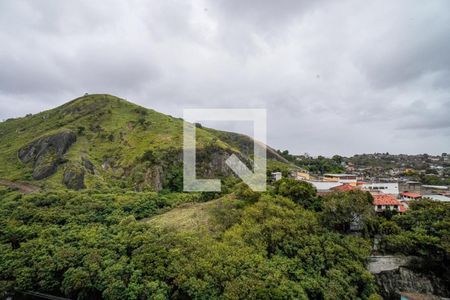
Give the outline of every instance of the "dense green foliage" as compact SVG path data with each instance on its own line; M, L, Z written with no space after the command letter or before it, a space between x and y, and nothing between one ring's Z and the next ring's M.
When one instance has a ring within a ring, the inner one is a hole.
M389 216L390 220L374 216L370 194L358 191L338 192L317 198L306 186L300 185L290 189L285 187L286 180L281 182L269 193L254 193L244 184L234 185L235 181L230 178L228 189L233 192L198 208L209 216L202 225L181 230L158 225L158 220L147 223L148 219L182 203L204 201L204 195L179 193L159 194L148 192L122 192L115 190L76 192L64 191L23 195L4 188L0 189L0 293L31 290L78 299L273 299L376 299L376 287L372 276L364 267L371 250L371 240L346 234L354 223L363 225L358 230L373 231L383 235L382 249L388 253L398 253L423 257L427 269L449 281L450 215L447 203L423 201L413 205L409 212L399 215ZM309 196L320 206L305 209ZM200 218L199 213L193 213L190 218Z
M102 297L108 299L348 299L358 298L365 299L376 292L373 279L365 267L365 261L370 252L370 242L362 238L338 233L321 225L320 215L286 198L264 194L251 194L241 185L235 195L230 194L221 200L222 206L212 213L209 227L184 231L163 229L144 219L182 202L199 200L197 194L172 194L99 192L68 192L40 193L25 196L2 189L0 205L1 230L0 235L0 290L32 290L79 299L92 299Z
M0 251L0 284L3 290L12 285L19 290L38 290L69 295L98 293L94 288L90 288L86 277L88 271L93 276L95 271L88 268L92 267L108 272L107 268L121 263L121 256L128 254L127 243L133 243L133 237L123 230L128 223L136 224L136 230L141 230L135 220L151 216L164 209L172 207L178 203L195 200L198 194L179 194L159 195L155 193L143 193L111 191L105 192L71 192L63 191L24 196L14 192L3 192L0 203L0 238L2 251ZM80 284L84 287L78 291ZM87 265L97 263L101 265Z
M283 157L297 166L305 169L311 172L316 174L335 173L341 173L345 171L345 169L342 165L343 157L335 154L332 158L328 158L323 156L319 156L316 158L308 156L295 156L290 154L288 150L279 151L277 152Z
M433 174L428 175L420 174L420 175L416 177L416 180L420 181L421 183L431 185L449 185L450 187L450 178L443 178L436 175L431 175ZM446 172L450 172L448 171L446 170Z
M316 190L310 183L290 178L284 178L279 180L274 183L274 192L279 195L289 198L295 202L301 205L306 208L316 208L319 206L316 195Z
M322 205L322 218L325 225L341 232L347 232L351 230L352 226L366 232L371 231L371 228L366 228L372 223L371 221L375 218L375 214L372 205L373 198L370 193L357 190L350 190L352 191L331 193L323 197L321 207Z
M425 260L422 267L437 273L441 276L450 284L450 205L446 203L424 200L413 204L412 203L410 211L407 213L394 216L391 221L382 223L386 235L384 239L384 246L386 251L393 253L399 253L417 256Z
M332 173L341 173L345 171L344 167L341 165L342 161L342 157L337 155L336 155L331 158L327 158L322 156L318 156L317 158L308 157L304 157L298 160L297 165L303 167L313 173L319 174Z

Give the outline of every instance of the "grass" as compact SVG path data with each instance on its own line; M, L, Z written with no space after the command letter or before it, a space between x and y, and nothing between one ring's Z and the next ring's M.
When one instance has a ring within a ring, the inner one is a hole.
M113 96L100 94L81 97L54 109L21 118L11 119L0 123L0 178L12 180L26 180L43 187L56 188L62 186L62 176L64 166L60 166L57 172L48 178L37 182L31 179L32 166L24 164L17 157L18 150L38 138L56 133L63 130L71 130L77 134L77 141L64 156L72 164L81 164L83 157L89 159L94 165L96 169L96 175L86 174L86 183L88 188L110 184L125 176L128 170L135 168L140 163L140 159L149 149L157 156L164 157L164 153L170 150L181 153L183 140L183 120L159 113L151 109L147 109ZM241 153L248 156L248 148L249 138L238 134L225 132L204 128L197 128L197 148L201 149L211 145L237 153ZM112 161L112 167L105 170L101 165L107 160Z
M156 216L146 221L156 227L172 230L183 231L195 231L202 228L213 229L210 222L212 210L216 208L223 200L222 198L202 203L185 203L165 213Z

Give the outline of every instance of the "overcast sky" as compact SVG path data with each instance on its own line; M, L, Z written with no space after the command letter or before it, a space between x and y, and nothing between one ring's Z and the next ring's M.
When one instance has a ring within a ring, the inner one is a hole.
M123 1L0 0L0 119L21 116L55 107L85 93L109 93L174 116L182 116L182 108L268 108L268 141L271 146L297 153L323 154L328 155L380 152L401 153L435 153L450 152L450 0L326 1L282 0ZM228 126L229 129L246 131L238 126Z

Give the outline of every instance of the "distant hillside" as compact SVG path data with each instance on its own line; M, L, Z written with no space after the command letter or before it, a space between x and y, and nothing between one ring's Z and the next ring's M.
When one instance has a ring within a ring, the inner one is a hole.
M73 189L108 187L132 188L139 190L148 189L158 191L164 188L179 191L182 187L182 162L183 120L169 116L134 104L113 96L101 94L81 97L56 108L34 115L13 119L0 123L0 179L15 181L25 181L44 188L66 187ZM244 135L205 128L197 128L197 167L199 176L211 177L232 175L232 171L225 165L225 161L233 152L250 165L253 148L253 139ZM268 148L268 158L278 165L288 163L272 149Z

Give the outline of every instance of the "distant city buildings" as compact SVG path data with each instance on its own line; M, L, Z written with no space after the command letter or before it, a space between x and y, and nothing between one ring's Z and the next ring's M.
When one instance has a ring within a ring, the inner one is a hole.
M311 175L307 171L303 170L294 170L296 171L292 171L290 175L291 175L291 177L296 179L299 180L309 180L311 179Z
M357 180L357 175L353 174L337 174L327 173L329 174L324 174L323 179L323 181L334 182L338 182L344 184L349 184L355 186L356 186Z
M351 191L357 189L371 193L376 200L376 211L390 210L400 212L406 211L411 203L425 199L431 199L435 201L450 202L450 156L446 153L439 155L420 154L416 155L393 155L388 153L359 154L349 158L341 157L326 158L318 157L316 162L311 156L306 155L294 156L301 169L302 162L306 169L315 170L314 172L299 170L292 171L289 176L294 179L307 181L316 188L318 195L323 195L330 193ZM275 181L278 176L272 175ZM329 170L322 175L323 170Z
M401 183L397 182L370 182L358 181L358 176L354 174L325 174L321 180L308 180L304 178L311 178L311 176L294 176L298 173L292 173L294 178L307 181L315 187L319 196L330 193L351 191L357 189L370 192L374 198L373 206L376 212L382 212L387 210L402 213L408 210L410 203L426 198L436 201L450 202L450 195L449 188L445 186L423 185L419 182L411 181ZM428 194L423 194L419 192L428 192Z
M366 190L370 192L377 192L383 194L387 194L398 195L399 193L399 184L397 183L387 183L384 182L380 183L367 183L360 185L361 189Z

